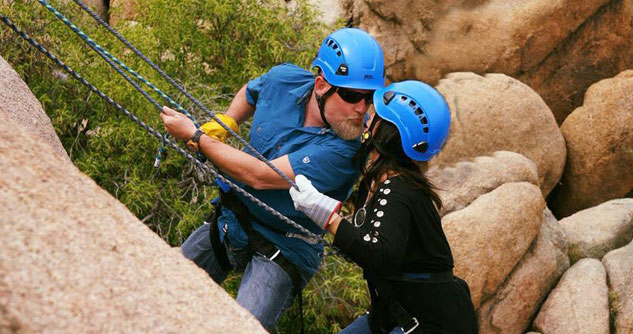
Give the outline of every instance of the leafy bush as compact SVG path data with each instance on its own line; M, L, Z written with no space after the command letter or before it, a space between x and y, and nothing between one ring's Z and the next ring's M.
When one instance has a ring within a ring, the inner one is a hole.
M3 25L0 31L1 54L22 77L42 103L59 137L74 163L86 174L123 203L141 220L171 245L179 245L211 211L209 200L217 196L217 189L206 185L209 181L186 159L170 151L157 170L153 167L158 141L80 84ZM320 42L326 33L323 26L315 22L312 10L302 1L290 11L279 0L136 0L139 12L133 21L120 21L115 28L166 72L212 110L221 111L227 107L234 93L248 80L263 73L273 65L283 62L291 62L308 67ZM96 86L155 129L164 130L157 110L69 29L35 0L10 1L4 0L2 13ZM368 301L364 282L357 267L335 257L328 257L319 273L304 292L307 333L335 333L366 308ZM73 3L66 5L64 0L50 3L107 50L156 85L190 111L201 124L209 119L208 115L194 107L153 70ZM299 327L295 305L280 322L279 332L290 332ZM234 295L241 276L232 274L223 285ZM148 88L142 86L160 104L169 104ZM242 135L247 136L249 122L241 128Z

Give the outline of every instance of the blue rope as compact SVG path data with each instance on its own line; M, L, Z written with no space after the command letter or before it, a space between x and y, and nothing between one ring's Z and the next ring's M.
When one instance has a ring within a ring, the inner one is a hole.
M14 23L0 12L0 19L20 36L39 51L45 55L73 77L112 106L117 110L123 113L133 121L162 142L178 152L201 169L224 182L230 187L250 200L271 214L299 230L300 232L317 241L327 245L323 238L311 232L305 228L277 211L241 188L184 150L154 129L139 119L133 114L114 100L93 85L54 55L43 46L17 27Z
M120 60L111 54L97 43L71 22L61 13L45 0L36 0L51 12L74 32L84 41L103 57L103 55L134 76L135 78L149 87L171 104L175 106L180 112L184 114L193 121L198 129L199 125L193 116L185 109L165 93L159 89L140 74L130 68ZM162 111L162 107L152 99L149 98L153 105L160 111Z
M215 113L210 110L181 86L154 63L105 21L79 0L72 0L77 4L92 17L111 33L155 70L174 87L181 93L185 95L188 99L205 112L243 145L249 149L257 158L265 163L294 188L298 189L294 181L281 171L269 161L258 151L253 147L240 135L234 131L218 118Z

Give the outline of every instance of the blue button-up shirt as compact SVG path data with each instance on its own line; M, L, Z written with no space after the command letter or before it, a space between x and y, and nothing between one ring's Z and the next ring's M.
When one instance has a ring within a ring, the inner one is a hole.
M319 127L304 127L306 105L312 92L314 77L312 73L292 64L282 64L272 68L269 72L247 83L247 102L256 107L250 133L250 144L266 158L272 160L287 155L295 175L304 174L319 191L331 197L342 201L347 198L358 175L358 171L351 161L360 146L359 140L342 140L330 129ZM274 244L288 260L303 270L313 274L318 268L323 250L323 246L319 244L310 244L298 238L287 237L279 231L299 233L299 230L282 221L240 194L236 193L252 214L259 221L253 222L253 228ZM282 214L316 234L322 235L323 231L307 217L295 209L287 189L271 190L256 190L237 181L244 189ZM239 247L246 247L248 238L235 218L230 212L224 212L218 221L223 239L225 231L230 243Z

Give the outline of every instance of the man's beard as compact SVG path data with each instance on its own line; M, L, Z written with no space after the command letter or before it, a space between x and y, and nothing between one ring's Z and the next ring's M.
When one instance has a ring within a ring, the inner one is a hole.
M363 130L363 124L356 124L351 120L347 120L339 123L332 124L332 128L337 135L341 138L345 140L350 140L358 138L362 134Z

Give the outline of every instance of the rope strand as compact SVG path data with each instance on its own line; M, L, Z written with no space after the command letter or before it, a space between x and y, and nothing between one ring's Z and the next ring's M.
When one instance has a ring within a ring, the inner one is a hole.
M94 12L79 0L72 0L77 4L92 17L129 48L162 76L166 80L181 93L185 95L188 99L205 112L243 145L251 151L257 158L265 163L274 171L293 187L298 190L295 182L275 166L258 151L253 147L240 135L234 131L219 119L214 112L211 111L197 99L194 97L185 89L174 80L155 64L139 50L135 47L124 37ZM37 0L41 2L45 0Z
M139 119L132 113L118 103L93 85L49 51L43 46L17 27L13 22L0 12L0 19L16 33L39 51L45 55L73 77L112 106L117 110L123 113L147 132L157 138L163 143L175 150L204 171L216 178L227 184L234 190L241 194L271 214L297 229L302 233L312 238L325 245L327 244L322 237L313 233L305 228L277 211L241 188L205 164L201 162L170 140Z

